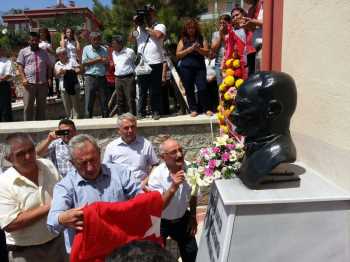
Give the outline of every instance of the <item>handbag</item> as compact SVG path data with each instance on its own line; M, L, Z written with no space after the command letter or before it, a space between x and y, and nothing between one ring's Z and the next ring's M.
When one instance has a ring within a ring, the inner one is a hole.
M152 72L152 68L145 62L143 57L142 56L139 63L135 68L135 74L138 76L143 75L147 75L151 73Z
M150 66L146 61L145 63L144 55L144 51L147 44L149 40L150 36L149 34L146 41L146 42L144 46L141 54L139 54L140 56L140 60L136 67L135 68L135 73L137 76L146 75L150 74L152 72L152 68Z
M76 72L73 70L66 70L63 80L63 86L66 92L70 95L74 95L76 94L75 89L76 84L80 83L78 81Z

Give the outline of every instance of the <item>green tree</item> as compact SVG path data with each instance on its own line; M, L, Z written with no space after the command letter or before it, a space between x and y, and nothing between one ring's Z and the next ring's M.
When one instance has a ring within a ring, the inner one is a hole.
M157 12L159 21L167 25L168 37L171 41L176 42L181 30L183 23L185 17L196 17L206 10L207 0L178 1L172 0L153 0L149 1L141 0L112 0L112 7L103 6L99 0L93 0L94 5L93 10L96 16L100 19L104 26L103 35L107 38L114 34L119 33L126 37L133 27L133 23L132 19L135 14L137 9L143 9L146 4L150 3L154 5L158 8Z
M41 27L52 28L56 29L59 32L63 32L65 28L69 27L74 29L76 30L80 30L84 21L84 19L82 15L72 14L73 13L69 13L58 16L55 16L55 17L49 20L39 22Z

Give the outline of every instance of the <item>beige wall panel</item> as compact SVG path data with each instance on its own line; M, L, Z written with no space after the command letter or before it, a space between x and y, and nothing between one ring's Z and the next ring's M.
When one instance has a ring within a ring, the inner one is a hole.
M340 185L350 190L350 15L350 1L346 0L284 0L283 42L282 49L282 70L289 73L295 78L298 90L298 102L297 111L293 118L292 128L298 147L299 159L306 162L322 173L335 181Z

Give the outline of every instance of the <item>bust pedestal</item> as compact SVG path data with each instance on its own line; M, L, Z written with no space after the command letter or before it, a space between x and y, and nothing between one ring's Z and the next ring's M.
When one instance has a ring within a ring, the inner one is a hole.
M207 214L204 223L196 262L202 262L230 261L249 262L255 261L260 262L308 262L312 261L323 262L335 261L340 262L350 262L350 239L349 235L350 203L350 194L322 177L310 169L304 166L305 172L300 177L300 184L275 184L268 189L258 190L247 189L238 178L227 180L219 180L214 183L210 196ZM297 166L303 166L301 162Z

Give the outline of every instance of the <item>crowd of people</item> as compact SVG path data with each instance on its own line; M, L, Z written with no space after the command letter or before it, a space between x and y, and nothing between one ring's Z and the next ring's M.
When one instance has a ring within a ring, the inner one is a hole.
M178 243L182 262L195 261L197 250L195 236L197 229L196 211L197 195L191 195L191 189L185 178L186 164L181 143L168 136L160 144L158 156L151 142L137 134L137 120L150 115L157 121L164 112L164 98L161 84L169 79L166 75L167 65L164 55L163 43L166 36L166 26L156 22L156 9L148 5L146 20L135 17L135 30L129 37L137 42L137 53L127 47L125 37L118 35L113 37L109 47L102 45L100 32L92 32L89 37L90 43L82 48L72 29L67 29L62 35L59 48L53 49L46 30L42 29L39 34L34 32L30 33L28 46L20 50L16 61L24 90L24 120L46 120L46 97L54 91L49 89L56 81L65 110L66 118L60 121L57 128L49 133L46 138L35 146L29 134L17 133L9 135L6 140L5 157L13 165L0 175L0 227L5 233L9 261L37 261L44 259L51 261L68 261L75 234L84 228L83 206L96 202L118 202L133 199L137 196L152 191L160 192L164 204L161 217L160 232L164 240L169 236ZM202 35L197 21L191 18L185 22L175 53L178 60L177 68L185 88L190 116L195 117L201 113L212 115L215 110L218 84L222 81L225 52L229 45L227 35L232 32L244 43L248 75L256 70L255 58L262 42L261 38L262 16L262 1L245 1L253 5L248 12L238 7L233 8L231 15L220 16L218 30L213 35L210 45ZM102 154L95 137L78 133L73 118L92 118L95 114L94 107L96 98L99 103L99 111L103 117L108 117L115 108L118 115L116 130L119 137L110 143ZM11 121L11 64L0 49L0 121ZM207 58L215 59L213 73L216 77L215 92L209 91L208 68ZM79 77L84 74L85 107L81 108ZM112 110L109 104L115 95L117 103Z
M121 35L114 35L109 43L103 43L100 32L90 32L88 45L81 46L78 35L69 27L62 33L58 48L53 48L49 31L45 28L40 28L38 32L29 32L28 45L19 51L15 62L23 91L23 121L47 119L46 114L47 97L51 97L56 93L62 100L65 112L60 116L72 119L79 118L90 118L97 115L104 117L130 112L140 119L150 115L156 121L163 115L169 114L169 93L173 94L176 110L179 104L182 113L186 112L181 94L173 84L169 91L169 70L166 56L171 55L164 49L164 42L167 36L166 26L157 21L156 10L153 5L146 5L144 17L134 16L135 29L127 39ZM263 12L261 0L244 0L251 6L248 12L239 7L234 7L230 15L226 14L220 16L217 31L213 33L210 44L202 35L198 21L192 18L185 21L174 56L176 66L185 90L189 114L194 117L201 113L212 115L218 103L217 87L222 81L224 74L224 58L230 45L228 35L231 30L244 44L246 67L249 75L260 69L258 55L262 45L262 18ZM0 46L0 121L12 121L11 104L11 79L15 73L10 59L6 57L4 51ZM137 45L136 52L128 46L128 41ZM84 89L84 101L79 97ZM96 99L99 107L94 109ZM214 75L217 83L213 84Z
M57 128L49 133L46 138L35 146L30 135L23 133L10 134L6 139L5 158L13 165L1 174L0 193L0 225L6 234L6 244L10 261L38 261L43 258L52 261L67 261L76 232L84 228L83 208L87 205L95 202L118 202L132 199L138 195L153 191L160 192L163 200L163 210L161 216L160 232L164 240L169 236L177 241L183 261L195 261L197 250L197 244L194 237L197 229L196 211L197 195L191 195L191 188L185 178L186 162L181 144L169 136L164 136L159 148L158 156L151 142L137 134L137 118L130 113L124 113L118 117L116 129L120 137L110 143L101 157L100 149L95 138L86 134L78 134L74 121L67 119L60 120Z

